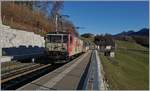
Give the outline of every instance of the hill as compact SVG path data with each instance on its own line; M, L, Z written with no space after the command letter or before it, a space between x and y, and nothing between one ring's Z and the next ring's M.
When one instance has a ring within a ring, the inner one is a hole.
M100 58L102 62L103 68L104 66L105 76L108 81L110 88L110 89L121 90L148 90L149 88L149 53L148 48L142 46L136 43L133 43L125 41L118 41L117 39L116 44L117 42L117 48L115 52L115 58L110 58L105 56L101 54L100 53Z
M124 31L113 36L116 36L114 37L121 36L149 36L149 29L148 28L144 28L140 30L136 32L135 32L132 30L125 32L127 31Z
M115 39L120 40L126 41L135 42L143 46L148 47L149 47L149 29L148 28L144 28L136 32L132 31L124 32L117 34L113 36Z
M58 8L56 7L55 7L57 3L52 3L51 1L45 2L41 2L37 1L36 3L33 1L2 1L1 7L2 23L5 25L9 26L14 29L17 29L26 31L33 32L37 34L39 34L43 36L47 33L56 30L54 21L55 19L53 13L52 13L49 15L48 16L46 12L44 12L45 8L47 10L48 7L45 5L51 5L52 8L54 8L54 10L48 9L48 12L55 12L55 8ZM74 32L76 35L78 32L76 30L74 25L72 21L71 21L66 18L60 16L61 14L59 15L57 31L65 31ZM58 0L57 2L59 2ZM63 25L62 23L63 21ZM39 8L40 7L42 8Z
M132 35L143 36L149 36L149 29L145 28L141 29L140 31L134 32L128 35Z
M80 36L86 38L90 38L94 37L94 34L89 33L85 33Z
M135 32L131 30L132 31L126 31L128 32L124 31L122 32L115 35L114 34L115 37L120 36L127 36L133 34L131 33L135 33Z

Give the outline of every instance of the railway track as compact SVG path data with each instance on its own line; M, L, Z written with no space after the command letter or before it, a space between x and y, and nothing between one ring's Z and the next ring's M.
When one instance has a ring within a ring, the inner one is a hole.
M2 83L6 81L8 81L7 78L11 79L10 78L11 76L13 78L14 75L16 78L16 75L23 73L28 71L39 67L43 65L37 64L32 64L30 65L25 65L25 67L17 69L11 71L1 75Z
M30 66L22 68L22 69L15 70L12 72L6 74L1 77L2 78L1 81L1 89L4 90L13 90L17 88L18 88L18 87L23 85L27 83L25 82L29 83L28 82L33 80L43 75L41 74L45 74L46 71L51 68L51 64L45 64L47 65L41 64L37 64Z
M54 70L63 65L65 64L44 64L28 63L28 65L25 65L24 63L24 67L22 63L22 65L20 65L20 63L9 63L7 64L5 64L5 66L7 65L7 67L10 66L16 66L16 68L14 69L12 69L6 72L3 72L2 76L1 74L1 89L4 90L14 90L38 78ZM17 66L19 65L21 66Z
M10 72L14 70L21 69L19 68L24 68L24 67L33 65L33 63L20 63L18 62L14 64L8 66L8 65L4 67L1 68L1 73L2 75Z
M21 66L16 66L16 64L18 63L13 63L15 64L11 63L10 64L9 63L8 62L7 67L8 65L9 64L9 66L13 66L12 65L17 67L15 68L11 67L13 68L7 71L8 72L3 72L3 74L1 76L1 89L4 90L14 90L26 84L31 82L31 81L35 80L40 77L49 73L50 72L51 72L56 69L64 65L65 64L67 63L57 64L44 64L28 63L28 65L24 64L23 66L23 64L21 65L20 64L19 62L18 64ZM43 61L45 61L45 59L40 59ZM75 60L78 56L75 58L74 58Z

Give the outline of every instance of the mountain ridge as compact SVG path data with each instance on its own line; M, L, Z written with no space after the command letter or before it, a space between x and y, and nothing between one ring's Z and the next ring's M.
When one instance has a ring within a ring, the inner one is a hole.
M132 30L128 31L124 31L120 33L114 35L115 37L122 36L147 36L148 38L149 34L149 29L148 28L144 28L136 32Z

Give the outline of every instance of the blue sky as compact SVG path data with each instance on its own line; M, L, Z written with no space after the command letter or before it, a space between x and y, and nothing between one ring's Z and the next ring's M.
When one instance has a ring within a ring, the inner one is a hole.
M61 11L62 13L70 16L69 19L70 20L77 26L81 27L85 27L85 29L78 29L79 33L81 34L85 33L102 34L108 33L113 34L119 33L123 31L125 31L132 30L137 31L143 28L148 28L148 24L149 20L148 15L149 17L148 2L140 1L105 1L107 2L101 1L66 1L65 0L63 9Z

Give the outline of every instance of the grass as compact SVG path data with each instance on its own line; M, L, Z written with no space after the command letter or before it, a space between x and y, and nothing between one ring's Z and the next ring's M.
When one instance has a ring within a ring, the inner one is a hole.
M116 53L115 58L111 58L104 56L101 54L100 53L100 58L102 62L102 64L104 68L105 73L105 77L108 79L108 83L110 87L110 89L129 90L145 90L149 89L149 55L148 48L146 48L135 43L132 43L124 41L116 41L117 45L117 48L115 52Z

